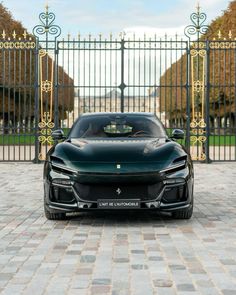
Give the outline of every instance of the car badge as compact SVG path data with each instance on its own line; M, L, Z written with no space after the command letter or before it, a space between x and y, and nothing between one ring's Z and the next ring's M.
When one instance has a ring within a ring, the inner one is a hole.
M116 165L117 169L120 169L122 167L120 166L122 165L118 164Z
M121 189L119 188L118 187L116 191L119 196L121 193Z

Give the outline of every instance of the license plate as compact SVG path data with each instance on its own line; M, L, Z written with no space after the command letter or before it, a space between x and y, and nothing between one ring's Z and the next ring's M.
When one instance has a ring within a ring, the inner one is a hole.
M128 200L122 199L124 200L118 200L114 199L106 200L100 199L102 200L98 200L98 208L101 209L135 209L140 208L140 200L136 199Z

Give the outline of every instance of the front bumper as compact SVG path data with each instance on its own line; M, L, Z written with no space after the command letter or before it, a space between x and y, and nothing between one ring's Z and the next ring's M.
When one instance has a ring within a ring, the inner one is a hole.
M151 184L147 182L148 187L158 185L158 190L151 195L138 198L140 202L140 207L134 210L156 210L170 212L190 207L193 202L192 198L193 188L193 177L188 165L183 169L170 174L163 173L161 176L157 171L151 181ZM88 197L84 198L78 189L79 185L84 186L96 187L98 183L82 184L78 183L78 179L85 179L85 174L79 177L72 174L68 175L54 170L50 168L44 179L45 197L45 202L47 209L54 213L59 212L72 212L92 210L104 210L98 207L98 199L104 199L102 195L103 190L101 190L97 199L96 198ZM136 185L135 184L135 179L139 179L136 183L137 186L136 193L139 194L139 190L138 185L141 178L145 182L152 178L146 174L132 176L133 183L131 185ZM117 200L122 200L122 198L129 200L137 199L137 196L125 195L121 197L117 196ZM111 176L112 183L109 183L109 175L106 175L107 182L103 185L110 188L113 184L114 180L114 175ZM120 176L116 176L119 180L116 184L116 186L131 186L124 182L120 182ZM94 178L89 174L89 181ZM110 197L106 195L106 199L109 200ZM96 189L93 193L96 197ZM115 198L111 195L110 200ZM121 179L125 179L124 174Z

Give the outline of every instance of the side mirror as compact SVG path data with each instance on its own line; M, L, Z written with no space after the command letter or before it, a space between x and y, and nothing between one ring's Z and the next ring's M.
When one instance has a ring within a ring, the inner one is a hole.
M54 130L51 135L54 141L55 140L60 140L65 139L64 133L63 130L59 129L58 130Z
M184 139L184 137L185 135L183 130L178 129L174 129L172 132L172 134L171 138L174 139Z

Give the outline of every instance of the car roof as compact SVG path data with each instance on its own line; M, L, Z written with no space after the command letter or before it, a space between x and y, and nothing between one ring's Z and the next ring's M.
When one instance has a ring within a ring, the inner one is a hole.
M92 113L84 113L79 116L81 116L85 117L86 116L106 116L104 115L109 116L109 115L116 116L125 116L129 115L136 116L152 116L153 118L154 114L153 113L145 112L122 112L124 113L120 112L96 112Z

